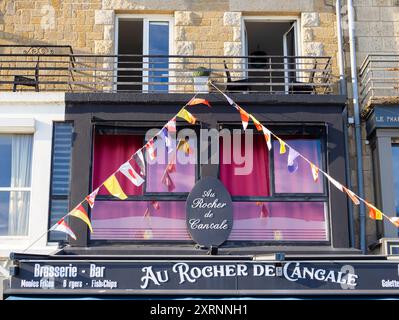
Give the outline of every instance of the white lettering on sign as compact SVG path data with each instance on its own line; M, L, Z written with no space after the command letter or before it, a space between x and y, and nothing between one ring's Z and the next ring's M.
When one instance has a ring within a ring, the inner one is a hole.
M34 277L56 278L61 277L61 278L68 277L72 278L77 277L78 273L78 271L77 267L70 264L67 266L42 266L39 264L35 264L34 269Z
M196 229L201 230L205 229L218 230L224 230L228 228L227 220L224 220L220 223L202 223L200 219L190 219L189 222L191 229Z

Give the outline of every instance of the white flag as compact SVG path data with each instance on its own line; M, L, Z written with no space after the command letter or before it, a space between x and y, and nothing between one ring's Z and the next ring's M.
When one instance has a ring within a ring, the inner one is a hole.
M120 166L119 171L127 177L132 183L138 187L144 182L144 180L133 168L130 164L129 162L126 162Z

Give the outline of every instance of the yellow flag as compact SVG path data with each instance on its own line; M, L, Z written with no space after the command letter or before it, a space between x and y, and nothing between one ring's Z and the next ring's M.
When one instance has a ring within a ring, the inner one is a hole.
M191 124L195 124L196 120L196 118L190 113L185 109L181 109L177 115L177 116L184 119Z
M110 193L114 196L122 200L124 200L128 198L122 189L118 181L115 176L116 175L113 175L107 179L103 184L109 192Z
M280 154L284 154L286 151L285 142L283 140L279 139L280 145Z
M68 214L75 217L76 217L84 221L88 226L91 232L92 234L93 232L93 231L91 223L86 211L85 210L82 205L79 205Z

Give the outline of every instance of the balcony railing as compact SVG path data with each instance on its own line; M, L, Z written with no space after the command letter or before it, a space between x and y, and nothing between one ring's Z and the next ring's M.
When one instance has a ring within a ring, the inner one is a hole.
M77 92L111 92L178 93L205 92L212 88L205 78L203 87L197 85L198 80L193 75L202 67L209 71L209 79L216 86L222 90L232 92L303 94L328 94L333 92L333 85L336 80L332 74L331 57L285 56L182 56L175 55L157 56L124 54L114 55L77 54L65 47L65 52L61 52L59 47L0 46L0 91L54 91Z
M361 65L359 73L360 83L360 102L363 108L363 112L366 112L372 104L379 103L395 103L399 102L399 55L395 54L373 54L367 56Z

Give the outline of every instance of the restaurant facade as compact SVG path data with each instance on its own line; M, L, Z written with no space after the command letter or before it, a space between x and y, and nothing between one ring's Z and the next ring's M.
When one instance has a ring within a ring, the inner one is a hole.
M338 27L347 17L342 3L337 17L334 5L321 1L296 2L286 1L277 7L274 1L256 1L245 5L234 1L183 3L148 1L88 1L80 3L65 1L6 1L2 4L4 41L0 43L0 147L0 163L6 173L0 177L0 252L3 256L4 298L45 297L123 296L131 298L168 295L181 297L226 296L243 297L337 295L397 295L399 285L398 264L395 259L397 231L392 219L395 195L386 191L396 174L387 174L384 138L391 131L370 123L380 107L370 107L366 89L361 90L361 105L352 104L354 92L347 92L342 58L348 49L339 42L347 39L347 29ZM357 173L356 110L363 106L362 125L367 117L367 137L360 141L365 190L359 190ZM366 204L375 204L377 215L372 219L365 216ZM372 176L365 160L371 153L373 161ZM381 221L378 217L379 209L387 215Z

